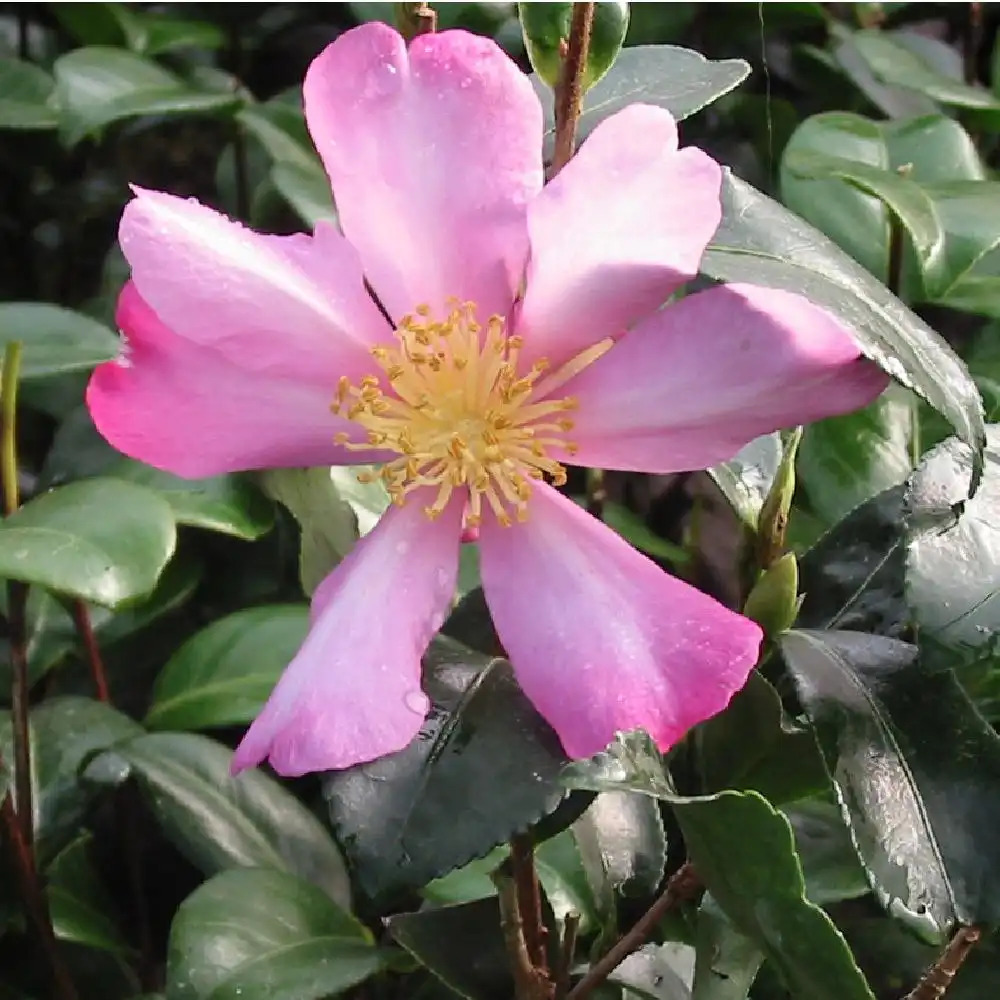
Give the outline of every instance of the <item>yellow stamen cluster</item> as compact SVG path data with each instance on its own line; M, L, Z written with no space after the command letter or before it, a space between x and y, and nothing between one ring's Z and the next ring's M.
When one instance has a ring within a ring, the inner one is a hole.
M382 478L394 502L401 505L409 492L422 487L438 487L437 498L424 511L432 519L443 511L457 488L468 489L467 526L480 524L484 500L502 525L526 518L532 482L549 476L557 486L566 482L565 468L546 453L555 446L572 455L577 447L564 437L574 426L566 414L579 405L572 396L554 400L543 397L607 349L592 349L540 383L549 363L539 358L524 374L518 374L518 354L523 344L520 337L507 335L503 318L493 315L482 327L477 321L474 303L455 303L444 320L433 319L427 306L403 318L395 332L396 345L374 348L371 352L383 375L367 375L355 386L345 377L340 380L332 410L366 428L367 444L350 444L346 434L338 435L337 442L359 451L374 447L392 450L400 454L370 476Z

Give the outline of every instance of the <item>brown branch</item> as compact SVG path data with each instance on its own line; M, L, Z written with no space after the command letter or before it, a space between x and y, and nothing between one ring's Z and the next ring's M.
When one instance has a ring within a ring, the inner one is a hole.
M510 840L511 866L517 891L518 906L526 945L533 967L547 973L547 960L546 945L547 931L542 916L541 893L534 860L533 844L529 834L517 834Z
M75 600L72 605L72 615L77 632L83 645L98 700L108 704L111 700L107 676L100 650L95 636L86 603L81 600Z
M396 19L401 33L408 42L420 35L437 32L437 13L429 3L423 2L396 3Z
M554 177L572 158L575 148L576 130L582 107L583 83L590 43L595 4L591 2L576 2L573 6L569 37L567 41L559 80L555 88L555 131L554 150L550 176Z
M567 995L565 1000L584 1000L631 954L640 948L666 913L682 902L693 898L702 889L702 884L691 863L687 862L671 876L664 891L636 923L601 959L594 963L585 975Z
M956 974L982 935L979 927L960 927L937 961L925 973L915 988L903 1000L940 1000L950 987Z
M491 875L497 888L501 915L501 925L514 979L516 1000L552 1000L552 984L544 972L534 967L525 939L518 896L518 889L514 878L499 869Z
M564 1000L568 992L570 977L575 950L580 921L580 913L570 912L565 917L564 926L557 967L555 971L555 989L554 1000Z

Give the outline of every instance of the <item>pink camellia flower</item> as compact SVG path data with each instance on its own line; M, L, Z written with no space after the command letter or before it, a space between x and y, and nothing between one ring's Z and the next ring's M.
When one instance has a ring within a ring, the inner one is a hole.
M759 434L853 409L874 399L887 383L836 319L796 294L740 284L711 288L660 308L695 272L720 219L721 167L697 148L678 149L676 123L659 107L633 105L601 123L556 180L542 187L542 112L529 81L493 42L457 30L419 37L408 47L389 26L369 24L342 35L313 62L304 84L306 120L335 191L340 227L321 222L311 235L261 236L195 202L141 189L124 211L119 240L133 272L117 310L127 346L121 358L98 367L88 388L88 406L101 433L123 453L186 477L269 467L376 463L395 505L315 591L310 633L235 753L234 771L268 759L283 775L350 766L400 749L416 736L430 706L420 687L421 657L453 600L462 530L478 532L483 584L495 624L523 689L574 757L591 755L621 731L643 727L664 750L697 723L723 709L757 662L759 627L666 573L552 487L565 481L564 463L661 473L702 468L726 459Z

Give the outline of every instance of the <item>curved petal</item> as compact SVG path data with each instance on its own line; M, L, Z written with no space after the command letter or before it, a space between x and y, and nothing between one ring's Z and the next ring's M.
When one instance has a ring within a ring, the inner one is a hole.
M271 467L352 464L382 460L384 453L349 451L332 443L336 433L346 431L356 440L365 440L362 428L330 413L331 392L325 387L240 368L215 351L200 347L166 327L130 283L125 286L118 301L117 320L126 338L121 359L97 366L87 388L87 403L98 430L114 447L131 457L182 476L196 478L231 471Z
M193 342L214 349L242 367L326 385L331 392L342 374L354 378L376 370L368 351L373 344L391 340L388 325L365 289L357 254L331 224L319 224L314 235L262 236L198 203L162 193L137 189L135 198L125 207L118 237L132 271L132 278L139 292L168 327Z
M796 293L734 283L694 294L652 316L560 390L580 401L571 438L580 446L568 462L604 468L661 472L701 469L732 457L744 444L764 433L856 409L874 400L888 384L888 377L862 356L846 328L833 316Z
M528 362L543 354L556 366L604 337L617 335L665 303L673 291L696 275L701 257L721 218L721 166L696 147L677 151L677 127L666 109L634 104L601 123L584 143L579 152L531 204L527 213L531 248L525 295L516 327L526 340L522 355Z
M385 24L370 23L344 33L311 64L303 89L308 126L330 177L343 231L360 252L366 275L392 317L397 320L423 302L439 310L450 296L477 302L481 316L508 313L521 279L527 251L526 202L542 187L541 106L527 78L494 42L462 31L446 31L414 38L408 51L401 37Z
M315 618L304 643L238 747L231 766L234 773L268 759L277 772L287 776L347 767L403 749L416 735L430 706L421 689L421 658L432 636L442 623L453 596L457 575L462 498L456 495L444 513L432 523L426 518L420 496L414 494L403 508L391 507L371 533L363 538L323 584L314 597Z
M584 758L603 749L618 732L643 727L664 751L696 724L722 710L756 664L762 633L757 625L666 573L581 508L548 486L538 484L531 499L529 521L503 530L491 519L481 527L481 569L487 599L499 635L509 655L521 687L558 734L568 755Z

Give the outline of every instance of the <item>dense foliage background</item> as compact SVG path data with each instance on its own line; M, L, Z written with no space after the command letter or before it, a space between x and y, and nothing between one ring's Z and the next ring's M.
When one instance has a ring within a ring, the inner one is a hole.
M428 735L398 756L346 772L283 782L262 771L229 779L230 750L306 633L308 592L385 507L385 496L339 469L185 481L119 456L97 436L82 401L89 370L118 353L113 302L128 272L114 237L130 183L196 197L268 232L291 233L334 214L327 182L303 127L299 85L309 61L340 32L368 18L393 19L393 4L0 4L0 343L23 342L19 373L8 350L2 397L10 428L16 393L16 459L4 456L6 519L0 526L0 575L9 580L0 669L0 999L165 996L171 1000L510 997L513 991L492 872L514 847L515 870L534 841L550 945L578 915L574 974L609 949L690 859L697 878L596 997L843 1000L904 996L960 924L985 930L947 995L957 1000L994 996L1000 985L1000 947L989 929L1000 919L1000 648L1000 471L1000 198L1000 50L994 4L633 4L624 53L588 97L580 131L633 99L663 104L684 119L683 136L730 166L724 222L702 266L707 277L750 280L799 290L848 318L865 350L899 381L868 410L756 442L725 467L693 475L575 474L568 488L640 550L733 606L748 606L776 640L761 669L724 714L700 727L664 762L640 736L625 737L602 758L569 766L495 652L472 555L463 563L460 603L427 657L425 687L437 706ZM491 35L530 72L515 4L438 4L439 23ZM30 781L14 782L15 747L24 669L30 700ZM30 793L31 824L14 814ZM967 362L967 373L930 326Z

